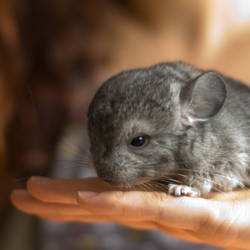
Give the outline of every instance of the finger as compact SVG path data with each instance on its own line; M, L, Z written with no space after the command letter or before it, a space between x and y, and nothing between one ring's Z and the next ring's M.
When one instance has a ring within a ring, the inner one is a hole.
M108 215L129 217L136 218L143 218L146 220L151 220L165 224L171 227L182 229L195 230L208 221L211 216L219 217L215 213L219 213L222 211L220 202L197 198L185 197L175 198L164 193L156 192L139 192L134 191L128 192L112 191L110 192L99 193L79 192L78 197L78 201L82 206L86 206L89 210L96 214L100 213Z
M54 179L42 177L31 177L27 183L27 188L30 193L36 198L42 201L47 202L54 203L73 204L77 204L77 191L83 190L84 191L92 191L97 192L111 190L112 188L111 186L104 182L100 179L96 178L78 179Z
M16 190L11 193L11 200L14 206L20 210L27 213L32 214L57 214L61 216L68 215L87 215L91 214L90 212L76 205L58 204L49 203L45 203L32 197L26 190Z
M85 216L81 216L77 215L77 216L68 215L64 216L56 214L41 214L43 215L38 215L41 219L50 220L48 221L67 222L73 222L94 223L115 223L128 227L136 229L145 230L159 230L159 228L156 224L155 222L147 221L143 221L125 220L121 218L98 215L99 216L93 215Z
M64 216L56 214L44 214L42 215L38 215L40 218L45 220L57 222L72 222L93 223L115 223L131 228L139 230L160 230L170 236L180 239L192 242L198 243L202 242L199 240L187 231L183 230L178 230L168 227L161 228L163 227L158 225L154 222L150 221L143 221L125 220L121 218L112 217L106 216L72 216L70 215Z
M72 216L68 215L69 216L63 215L64 216L60 215L56 214L57 215L53 214L34 214L38 217L43 220L45 220L53 222L77 222L76 218Z
M68 215L49 214L39 214L38 216L43 219L51 221L62 222L74 222L93 223L105 223L109 222L109 224L112 220L109 217L105 216L84 216L74 215L76 216Z

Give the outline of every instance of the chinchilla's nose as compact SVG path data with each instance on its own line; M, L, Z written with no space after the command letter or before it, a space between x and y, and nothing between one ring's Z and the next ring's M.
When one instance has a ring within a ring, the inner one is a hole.
M98 177L105 181L105 182L112 183L113 178L111 173L103 170L103 169L101 170L97 169L97 173Z
M102 177L98 175L99 177L100 178L106 182L110 184L112 184L113 180L114 179L110 176L102 176Z
M124 184L124 180L123 182L119 176L116 176L109 172L103 171L98 171L97 169L97 174L99 178L100 178L106 182L113 186L123 186Z

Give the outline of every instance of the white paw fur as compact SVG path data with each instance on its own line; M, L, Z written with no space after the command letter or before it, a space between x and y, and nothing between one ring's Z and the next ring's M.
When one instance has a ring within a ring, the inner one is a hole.
M198 189L190 187L191 186L181 185L173 184L169 184L168 187L168 194L175 196L186 196L199 197L200 195L200 191Z

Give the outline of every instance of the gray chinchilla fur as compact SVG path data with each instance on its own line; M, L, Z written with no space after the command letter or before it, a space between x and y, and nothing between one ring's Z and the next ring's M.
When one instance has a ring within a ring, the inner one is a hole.
M176 196L183 195L197 196L206 195L213 191L230 191L235 189L248 187L250 183L249 159L250 153L250 89L241 83L214 71L204 71L181 62L161 63L150 67L135 69L119 73L106 81L97 92L90 105L88 115L88 125L92 157L98 176L113 185L124 187L142 187L146 190L156 190L165 191Z

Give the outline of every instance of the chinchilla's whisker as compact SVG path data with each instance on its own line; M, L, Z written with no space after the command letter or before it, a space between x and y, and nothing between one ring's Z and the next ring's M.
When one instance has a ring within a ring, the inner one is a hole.
M164 185L160 183L156 183L154 184L155 186L158 190L156 191L161 191L165 192L168 191L168 186L166 185Z
M144 183L143 186L146 192L148 192L152 191L152 190L149 183Z

